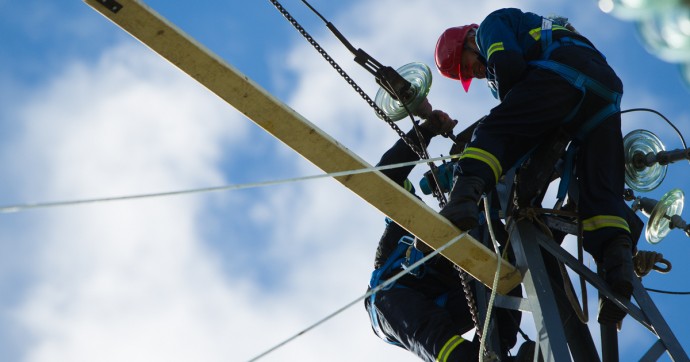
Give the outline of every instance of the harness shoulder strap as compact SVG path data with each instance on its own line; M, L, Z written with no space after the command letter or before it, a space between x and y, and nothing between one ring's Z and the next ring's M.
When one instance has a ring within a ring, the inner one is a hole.
M405 265L407 260L411 257L416 259L418 255L414 254L415 251L420 254L422 253L414 247L414 237L405 234L398 242L397 246L389 256L384 265L373 271L369 285L371 289L378 287L386 276L394 269ZM401 346L400 342L395 341L385 334L381 328L375 306L375 302L376 292L369 297L367 301L369 305L368 307L372 328L379 338L389 343L397 346ZM386 289L394 287L395 283L386 287ZM422 255L418 260L421 259Z
M541 46L543 50L548 48L552 43L552 27L553 23L550 19L546 18L542 18L541 34L540 36Z
M558 205L562 203L566 195L572 174L576 151L579 145L586 137L588 133L602 122L614 114L620 112L620 106L622 94L611 90L595 80L580 71L569 66L552 60L548 60L548 56L557 48L565 44L581 46L596 50L589 45L576 39L566 38L562 38L546 47L542 60L531 61L529 64L551 71L559 75L576 88L582 91L582 96L579 103L564 120L564 123L570 122L579 109L585 96L586 92L590 91L606 100L608 104L586 121L578 130L567 150L565 155L563 172L557 195ZM544 30L542 30L542 38L544 34Z
M372 272L372 274L369 285L371 288L375 288L381 283L381 279L387 275L392 269L399 267L403 263L405 254L410 246L410 245L414 240L412 237L405 235L399 241L393 252L388 257L385 264Z

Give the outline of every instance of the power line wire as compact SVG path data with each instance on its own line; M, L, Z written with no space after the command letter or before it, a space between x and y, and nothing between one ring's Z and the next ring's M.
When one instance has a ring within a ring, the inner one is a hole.
M248 361L250 362L254 362L287 344L330 319L359 302L388 287L399 279L427 261L440 253L444 250L452 245L466 235L467 230L449 241L445 244L432 252L409 267L402 270L392 277L373 289L318 321L280 343L253 358Z
M225 191L254 188L267 186L284 184L315 179L346 176L401 167L412 166L423 163L443 160L451 158L451 156L442 156L440 157L427 159L383 166L370 167L354 170L343 171L300 177L260 182L191 189L174 191L131 195L87 199L47 202L29 203L0 206L0 213L11 213L41 208L60 207L87 204L129 200L179 195L220 191Z
M648 291L665 294L676 295L690 295L690 291L686 292L669 291L656 289L650 288L644 288Z

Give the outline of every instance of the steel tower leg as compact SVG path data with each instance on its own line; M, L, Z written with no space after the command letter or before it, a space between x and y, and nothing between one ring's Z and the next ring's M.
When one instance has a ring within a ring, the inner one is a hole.
M532 312L537 334L538 352L545 361L619 361L618 343L616 325L601 326L601 358L587 325L580 321L566 297L562 280L557 263L561 262L580 275L599 291L601 297L611 299L627 311L631 318L647 328L659 338L640 359L644 361L657 361L665 352L675 361L690 361L687 354L682 347L638 278L634 279L634 289L633 296L637 306L628 301L616 298L600 276L587 268L528 220L521 220L509 224L510 241L516 256L518 269L523 273L523 284L527 297L521 301L505 297L498 298L496 306Z

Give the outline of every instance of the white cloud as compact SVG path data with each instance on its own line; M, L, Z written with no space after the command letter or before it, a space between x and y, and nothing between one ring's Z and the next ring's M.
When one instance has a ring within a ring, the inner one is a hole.
M20 304L14 308L12 322L30 341L21 353L28 361L61 360L79 361L104 360L208 360L248 359L279 340L364 293L383 216L371 210L352 215L352 211L367 205L330 179L272 193L269 200L256 199L256 204L268 203L275 230L265 252L284 264L284 276L271 276L286 287L266 294L241 275L224 275L220 264L234 261L215 258L210 242L202 238L209 198L205 196L163 198L35 211L30 220L33 231L16 231L18 237L39 239L31 281ZM224 143L244 145L249 123L186 77L138 45L122 45L106 51L98 64L74 64L23 105L24 132L9 148L15 151L17 182L31 179L20 187L25 197L48 200L120 195L222 184L224 179L218 168ZM345 359L364 359L371 349L385 348L369 333L365 314L359 302L344 323L330 323L304 340L266 359L284 360L284 355L315 360L336 351ZM340 352L342 330L351 330L362 349ZM249 235L229 235L235 245L252 243ZM237 215L218 215L213 218L244 218L242 210L232 210ZM369 240L359 232L376 229ZM320 348L307 348L301 343L312 343ZM343 221L359 223L356 229ZM254 250L254 258L263 251ZM333 260L345 261L335 266Z
M35 259L34 279L24 297L25 302L16 308L15 321L30 338L25 354L30 361L55 360L213 360L234 353L227 341L235 335L231 327L236 315L230 306L246 304L247 287L227 281L219 270L218 263L200 237L203 226L200 218L206 197L200 196L104 204L35 212L30 236L41 240ZM221 184L223 177L217 167L224 141L240 138L247 133L247 123L199 86L139 45L119 45L105 52L97 65L74 64L24 106L25 132L12 147L17 160L15 183L27 179L24 194L43 199L117 195Z

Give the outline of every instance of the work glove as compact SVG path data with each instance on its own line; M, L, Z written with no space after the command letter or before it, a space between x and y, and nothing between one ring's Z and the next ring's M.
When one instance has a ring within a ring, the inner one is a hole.
M650 251L638 251L633 258L633 263L635 274L639 277L644 277L652 270L656 270L661 273L668 273L671 269L671 263L663 258L663 254ZM622 325L623 319L617 323L618 331L622 330ZM655 265L658 263L665 264L665 269Z
M430 116L433 109L427 98L424 98L420 104L414 109L412 111L413 114L422 118L422 119L426 119Z
M448 114L440 110L433 110L430 115L420 126L427 129L434 135L445 134L452 131L459 121L451 119Z

